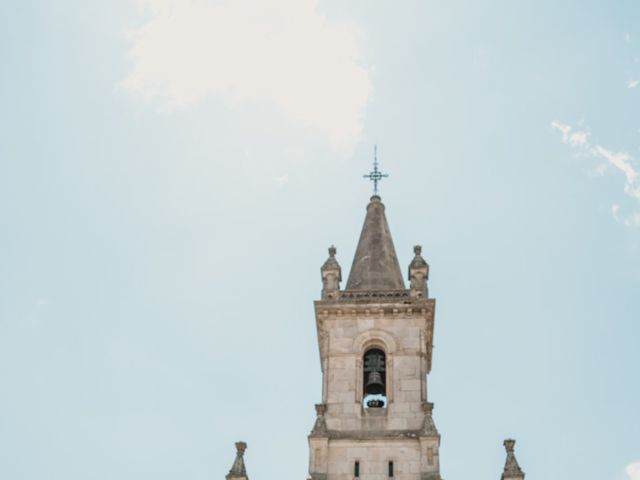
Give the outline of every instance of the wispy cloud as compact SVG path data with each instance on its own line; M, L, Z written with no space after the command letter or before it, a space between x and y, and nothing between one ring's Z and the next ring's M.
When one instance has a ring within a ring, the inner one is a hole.
M588 155L606 161L593 168L591 174L595 176L604 175L609 165L623 174L625 179L624 186L624 193L635 200L640 200L640 191L639 172L635 165L634 159L630 153L613 151L598 144L592 145L589 141L587 132L576 129L570 125L554 120L551 124L552 128L559 131L562 136L562 142ZM612 214L615 219L626 226L640 226L640 211L633 212L625 216L621 214L621 206L615 203L612 207Z
M639 84L640 86L640 80L629 80L627 83L627 88L631 89L636 88Z
M605 148L600 145L596 145L591 151L605 159L612 165L622 172L625 176L627 184L633 185L638 177L638 173L631 164L632 158L630 154L626 152L613 152Z
M625 216L621 215L620 212L621 207L617 203L612 206L612 214L615 220L624 225L630 227L640 227L640 212L633 212ZM640 480L640 477L637 479Z
M562 135L562 139L563 143L567 144L573 147L585 146L588 145L587 133L583 131L575 131L570 125L564 124L556 120L551 123L552 128L560 131Z
M638 463L633 463L627 466L626 468L626 472L630 480L640 480L640 462L636 462Z
M364 110L372 90L369 72L359 63L358 30L354 25L332 24L317 9L317 0L241 0L225 2L210 2L203 0L138 0L150 13L149 20L130 34L132 69L122 83L127 90L168 110L192 105L209 96L223 97L231 106L256 99L267 99L296 123L323 133L335 148L351 149L361 135Z

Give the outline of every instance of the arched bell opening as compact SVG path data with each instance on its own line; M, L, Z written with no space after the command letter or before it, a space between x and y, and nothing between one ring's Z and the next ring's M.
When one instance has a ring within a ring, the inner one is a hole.
M363 406L366 408L386 408L387 404L386 375L386 357L384 351L378 348L371 348L365 352L363 360Z

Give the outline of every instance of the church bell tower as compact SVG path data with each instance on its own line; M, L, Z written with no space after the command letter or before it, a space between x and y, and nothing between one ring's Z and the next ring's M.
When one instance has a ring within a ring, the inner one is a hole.
M321 267L322 286L321 299L314 302L317 333L322 374L322 402L315 405L317 419L309 436L309 480L441 480L439 457L440 436L432 418L433 405L428 398L427 377L431 370L435 311L435 301L428 293L429 266L422 256L421 246L414 246L414 256L408 267L408 289L405 285L378 190L378 182L388 176L378 170L377 155L374 155L374 169L365 177L373 181L374 193L367 206L365 218L346 286L341 290L342 273L333 245L329 249L329 257ZM507 454L501 480L524 480L525 476L516 459L514 451L515 439L505 439L504 444ZM226 479L247 480L243 457L246 444L238 441L236 459Z
M309 480L441 480L439 458L440 436L432 418L433 405L428 398L427 376L431 372L435 310L435 299L428 297L429 266L422 256L421 246L414 246L414 256L408 267L408 289L404 282L385 214L385 207L377 193L377 182L388 175L380 173L375 155L373 171L364 176L374 181L374 194L367 205L365 218L346 286L341 290L342 274L333 245L329 249L329 257L321 267L322 288L321 299L314 302L317 333L322 374L322 401L315 405L316 419L309 437ZM524 480L525 476L516 459L514 451L515 439L505 439L506 459L501 480ZM226 479L248 480L243 457L247 443L236 442L237 456Z
M367 205L364 223L346 287L341 289L341 268L336 258L336 248L330 247L328 258L321 269L323 287L321 299L314 303L322 376L322 402L316 405L316 421L309 438L310 455L309 472L311 480L440 480L439 455L440 437L432 418L433 404L428 401L427 376L431 369L434 324L435 300L429 297L427 285L429 267L423 258L419 246L414 247L414 257L408 268L409 289L405 286L386 218L384 204L376 193Z

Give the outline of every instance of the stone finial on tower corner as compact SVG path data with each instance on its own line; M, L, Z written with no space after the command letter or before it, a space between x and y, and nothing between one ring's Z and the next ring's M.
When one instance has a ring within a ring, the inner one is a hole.
M337 249L333 245L328 249L329 257L321 268L321 272L323 285L322 296L323 300L335 298L337 292L340 288L341 274L341 268L335 257Z
M248 480L243 456L247 446L245 442L240 441L235 443L236 449L236 458L229 472L225 478L228 480Z
M422 248L419 244L414 247L414 258L409 266L408 277L410 284L410 293L411 297L420 298L428 298L428 293L427 282L429 274L429 266L421 255Z
M422 429L420 434L424 436L438 436L439 434L435 425L432 414L434 404L430 402L423 402L422 405L423 412L425 413L423 425Z
M327 429L325 416L326 410L326 404L315 404L316 413L317 417L314 426L310 435L320 437L327 436Z
M501 475L501 480L524 480L525 474L521 469L516 459L514 451L515 440L511 439L505 439L504 444L507 454L505 465L502 476Z

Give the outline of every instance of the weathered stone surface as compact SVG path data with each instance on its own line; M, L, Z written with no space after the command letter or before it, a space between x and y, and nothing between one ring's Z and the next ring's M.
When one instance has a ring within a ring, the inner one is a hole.
M333 245L328 249L329 257L321 268L321 272L323 285L322 296L323 299L330 299L334 298L335 294L340 288L340 281L342 280L341 273L341 268L335 257L337 251L335 247Z
M247 446L245 442L240 441L235 443L236 449L236 458L229 472L226 476L226 480L248 480L243 456Z
M312 430L311 435L312 436L324 437L328 436L327 431L326 421L325 419L326 405L322 404L315 404L316 412L316 421Z
M524 480L525 474L521 469L518 463L514 452L515 440L511 439L505 439L504 444L507 454L507 456L503 473L500 480Z
M367 207L367 212L347 283L346 290L401 290L405 288L391 235L384 212L385 208L378 196L373 196Z
M428 265L421 255L422 247L418 245L414 247L414 258L409 266L408 273L408 279L410 282L410 295L413 297L422 297L427 298L428 296L427 282L429 274L429 267Z

